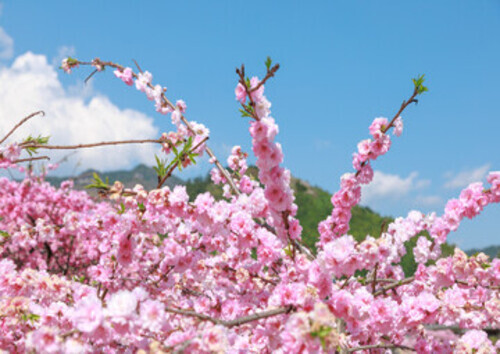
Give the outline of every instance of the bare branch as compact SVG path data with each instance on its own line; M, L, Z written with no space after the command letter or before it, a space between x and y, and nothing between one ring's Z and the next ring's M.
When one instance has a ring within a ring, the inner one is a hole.
M143 139L141 140L130 140L112 141L95 143L72 145L55 145L35 144L28 142L19 144L23 148L38 148L56 150L68 150L86 148L90 148L102 146L116 145L127 144L132 144L155 143L161 144L165 142L160 139Z
M266 75L255 87L250 90L250 92L253 92L257 90L263 85L264 85L267 80L272 77L273 77L280 67L280 66L281 65L277 64L267 71Z
M348 351L350 353L364 350L375 349L403 349L413 351L415 352L416 350L410 347L402 345L386 344L378 344L374 345L369 345L361 346L353 348L349 348Z
M37 160L42 160L44 159L49 160L51 159L47 156L40 156L36 157L27 158L15 160L12 162L14 163L29 162Z
M214 318L210 316L195 312L196 311L178 309L170 308L165 308L166 311L172 313L190 317L195 317L202 320L211 322L215 324L224 326L230 328L235 326L239 326L247 323L266 318L283 314L289 313L294 310L293 306L288 306L286 307L281 307L271 310L260 312L250 315L237 318L233 320L229 320L227 321Z
M398 287L404 285L411 283L415 278L416 277L412 276L393 283L383 287L377 290L373 295L376 296L380 295L386 292L387 291Z
M1 140L0 139L0 144L1 144L17 129L23 124L30 119L40 114L44 117L45 113L44 111L39 111L32 113L24 118L9 131L5 137Z

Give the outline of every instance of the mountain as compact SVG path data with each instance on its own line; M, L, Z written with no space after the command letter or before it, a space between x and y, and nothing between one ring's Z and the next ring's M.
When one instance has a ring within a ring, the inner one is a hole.
M115 181L119 181L123 183L125 187L132 188L137 184L142 184L146 190L155 189L158 183L157 174L151 167L141 164L131 170L120 170L102 173L95 170L88 170L75 177L47 177L46 180L54 186L59 186L61 182L71 178L74 182L75 189L83 189L89 184L93 183L93 174L96 173L105 181L108 177L110 185ZM167 186L172 187L179 184L185 184L182 180L172 175L166 182Z
M481 252L486 254L487 255L491 258L500 258L500 245L495 246L494 245L480 249L472 249L465 251L467 255L471 256Z

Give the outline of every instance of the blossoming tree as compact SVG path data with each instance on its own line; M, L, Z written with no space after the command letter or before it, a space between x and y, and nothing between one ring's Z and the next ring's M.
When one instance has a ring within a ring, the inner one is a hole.
M153 84L151 73L96 59L86 63L69 57L61 65L66 72L83 65L93 66L95 73L110 67L125 84L135 87L153 101L158 112L170 116L175 129L155 139L112 141L75 145L49 145L47 137L30 137L13 143L9 138L20 125L44 112L37 112L24 118L0 140L0 168L19 169L27 174L22 182L0 178L0 349L10 352L84 353L89 352L199 352L382 353L394 349L412 350L421 353L494 353L500 346L491 342L486 331L500 328L500 261L480 254L471 258L457 248L452 257L440 258L440 247L465 217L474 218L489 204L500 202L500 172L492 172L487 176L488 186L475 182L447 203L442 216L414 211L388 225L377 238L368 235L361 243L348 234L351 209L360 202L361 186L373 180L372 162L391 148L391 135L400 136L403 129L402 112L427 90L422 76L414 80L414 90L392 119L376 118L369 128L370 138L360 142L353 156L353 172L342 175L339 189L332 197L333 212L317 226L320 234L315 255L304 246L288 170L281 166L284 151L277 141L278 126L270 111L271 104L264 94L264 86L280 67L267 60L264 78L247 77L243 66L237 70L236 99L241 103L241 115L248 118L252 147L258 169L258 180L246 175L248 154L235 145L225 168L207 145L210 131L202 124L186 119L186 104L180 99L175 104L166 97L166 88ZM156 143L169 160L157 157L158 187L149 191L138 185L130 190L117 181L112 185L96 176L93 185L103 197L98 200L81 191L74 190L70 180L54 188L22 164L48 157L34 154L49 149L82 149L106 145ZM220 200L205 192L190 202L184 186L163 187L176 168L186 168L206 153L214 167L211 173L213 183L223 185L224 198ZM399 263L406 252L404 243L418 236L414 254L419 267L414 275L406 278ZM460 327L461 333L435 331L442 327Z

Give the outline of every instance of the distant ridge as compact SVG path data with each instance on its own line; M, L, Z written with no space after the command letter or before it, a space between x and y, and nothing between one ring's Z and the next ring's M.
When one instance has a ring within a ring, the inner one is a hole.
M481 252L487 255L491 258L500 258L500 245L491 245L493 246L484 247L486 248L476 249L476 248L465 251L467 255L471 256Z
M93 182L93 174L96 173L104 180L108 178L111 185L114 181L120 181L128 188L132 188L137 184L142 184L146 190L155 189L158 183L156 171L142 163L131 170L119 170L107 172L101 172L92 169L85 171L74 177L47 177L46 180L54 186L59 186L61 182L69 179L73 180L76 189L84 189L85 187ZM186 184L182 180L172 175L166 182L167 186L172 187L179 184Z

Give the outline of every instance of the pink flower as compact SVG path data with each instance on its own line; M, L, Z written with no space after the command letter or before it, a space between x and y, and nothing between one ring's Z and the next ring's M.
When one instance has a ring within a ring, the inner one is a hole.
M187 108L187 106L185 102L186 101L181 100L177 100L176 103L176 107L181 113L185 113Z
M338 268L341 267L355 251L355 246L353 236L347 235L330 242L325 245L324 248L323 258L325 262L325 266L329 269L336 271L337 274L340 269Z
M161 302L154 300L147 300L141 304L140 309L140 318L143 326L147 328L152 331L160 330L161 326L165 320L165 313L164 306Z
M226 332L226 328L219 325L217 325L207 329L203 332L203 343L204 347L210 351L215 352L224 352L228 345L227 337Z
M375 118L369 128L370 134L374 137L372 138L377 139L380 138L382 134L383 136L382 130L386 128L388 126L389 122L387 118L379 117L381 118Z
M244 104L246 99L246 90L244 86L240 83L239 82L235 89L236 100L237 100L242 104Z
M116 77L121 79L122 81L128 85L132 85L133 83L133 72L131 68L128 67L123 70L118 70L120 69L115 70L114 73Z
M420 236L418 239L416 246L413 250L415 258L416 263L426 263L430 256L430 247L432 243L432 242L428 240L425 236Z
M297 219L291 219L289 222L289 230L290 238L293 239L299 239L302 232L302 227Z
M36 350L43 349L43 352L48 353L56 353L60 352L62 342L55 329L47 327L40 327L40 328L28 334L26 341L26 346L31 349Z
M495 349L492 344L488 337L486 332L478 330L469 330L461 337L457 344L456 349L458 353L471 353L475 352L480 353L494 353Z
M148 88L149 84L151 84L152 80L152 75L150 72L146 71L138 74L138 78L135 82L136 89L142 92L146 92Z
M127 318L135 314L137 306L137 300L133 292L125 290L121 290L111 295L110 299L107 302L106 315L114 319L119 319Z
M286 210L290 200L289 196L283 191L281 186L277 184L269 184L266 188L264 193L272 208L278 211L282 211Z
M263 100L264 87L262 84L257 90L251 92L250 94L254 102L259 102L262 98ZM250 86L252 90L256 87L257 87L260 82L260 80L256 77L252 77L250 80Z
M401 117L397 117L393 124L394 128L393 134L399 137L402 134L403 130L403 121Z
M135 246L135 241L131 234L127 235L128 234L125 234L120 237L118 250L117 254L118 262L123 265L127 265L131 263L133 259L133 254Z
M371 150L371 139L365 139L358 143L358 151L361 156L367 156L370 154Z
M75 308L71 316L76 328L82 332L89 333L93 331L102 323L103 317L102 304L100 300L94 295L90 295L85 297L79 301L75 304Z

